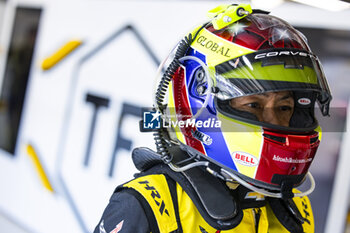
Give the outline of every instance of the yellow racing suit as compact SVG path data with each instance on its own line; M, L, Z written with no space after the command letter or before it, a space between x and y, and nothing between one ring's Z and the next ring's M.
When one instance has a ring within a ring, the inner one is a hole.
M137 174L135 179L117 187L105 212L94 232L99 233L133 232L172 233L239 233L314 233L314 219L309 199L305 196L286 200L265 197L260 194L251 191L240 185L234 189L229 189L225 183L207 172L198 168L192 168L188 171L181 173L172 171L167 165L149 160L147 166L135 164L138 169L143 171ZM139 207L129 205L132 198ZM118 217L110 217L117 213ZM121 195L128 196L121 199Z

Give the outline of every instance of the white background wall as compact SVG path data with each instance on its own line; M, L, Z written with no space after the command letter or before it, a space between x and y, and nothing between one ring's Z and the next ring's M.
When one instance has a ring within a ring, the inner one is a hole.
M9 219L30 232L84 232L92 231L116 185L131 178L135 171L130 160L130 150L121 149L117 152L113 176L108 175L112 157L118 135L132 142L132 147L153 145L153 140L150 134L142 134L138 132L138 118L127 114L119 126L123 103L136 107L151 107L156 66L149 54L130 30L114 36L121 29L127 25L131 25L137 30L159 60L163 59L184 34L195 26L205 21L207 11L218 4L218 1L132 1L98 0L52 1L9 1L9 4L27 6L40 6L43 10L28 88L22 122L15 157L10 156L0 149L0 212ZM286 4L272 10L272 14L281 17L297 26L342 29L349 30L350 24L350 11L336 13L309 7L301 7L294 4ZM100 109L96 123L89 165L83 166L94 105L85 101L87 93L109 99L109 106ZM72 39L82 40L83 44L75 51L50 70L44 72L40 66L42 61ZM43 186L36 170L25 149L28 142L34 146L51 182L55 192L50 192ZM3 46L7 40L6 35L2 34ZM10 23L12 14L8 14L6 21Z

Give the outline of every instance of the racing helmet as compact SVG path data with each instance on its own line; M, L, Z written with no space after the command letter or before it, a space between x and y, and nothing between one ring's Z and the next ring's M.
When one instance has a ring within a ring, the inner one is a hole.
M323 115L328 116L331 93L319 59L312 52L304 35L282 19L272 16L262 10L252 10L249 4L233 5L221 5L208 13L212 20L196 29L182 40L159 69L161 75L155 97L156 108L162 116L163 126L156 138L158 151L166 155L172 145L177 144L191 156L182 165L173 163L170 155L166 156L167 162L174 170L179 171L198 165L206 166L208 171L227 181L237 182L257 192L274 197L287 197L307 195L314 189L314 180L308 171L320 143L321 131L314 113L315 103L317 102ZM283 91L290 94L294 105L288 125L281 125L260 121L253 113L236 108L230 103L236 98ZM307 174L311 180L311 189L300 194L293 194L292 189L298 186L306 179Z

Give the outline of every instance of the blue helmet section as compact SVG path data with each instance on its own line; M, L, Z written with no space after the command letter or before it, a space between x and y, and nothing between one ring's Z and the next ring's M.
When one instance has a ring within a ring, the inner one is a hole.
M221 128L216 128L210 127L208 128L202 127L196 129L212 138L212 143L209 145L202 143L206 152L207 156L228 167L232 169L238 171L232 159L224 138L223 133ZM194 115L201 109L206 98L206 94L202 95L198 92L198 86L202 85L206 90L207 86L206 82L199 82L196 77L196 73L202 67L196 61L192 60L188 60L184 62L185 69L186 81L188 93L188 97L192 113ZM203 122L209 119L213 122L218 121L216 109L214 103L214 98L211 94L208 104L205 110L195 119ZM200 59L205 63L205 56L199 52L195 50L191 49L189 55L194 56Z

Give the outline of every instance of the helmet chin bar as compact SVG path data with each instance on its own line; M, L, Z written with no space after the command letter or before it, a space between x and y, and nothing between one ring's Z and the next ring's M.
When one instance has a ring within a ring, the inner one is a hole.
M227 178L229 182L233 182L236 181L240 184L253 191L262 194L262 195L271 197L276 198L285 198L284 194L281 192L271 192L265 189L258 188L255 186L250 184L242 179L238 176L232 173L225 170L226 169L221 168L220 172L221 172L223 176ZM315 187L315 181L311 173L309 172L308 171L307 176L310 180L310 187L307 191L299 193L292 193L291 197L299 197L306 196L310 194L314 191Z

